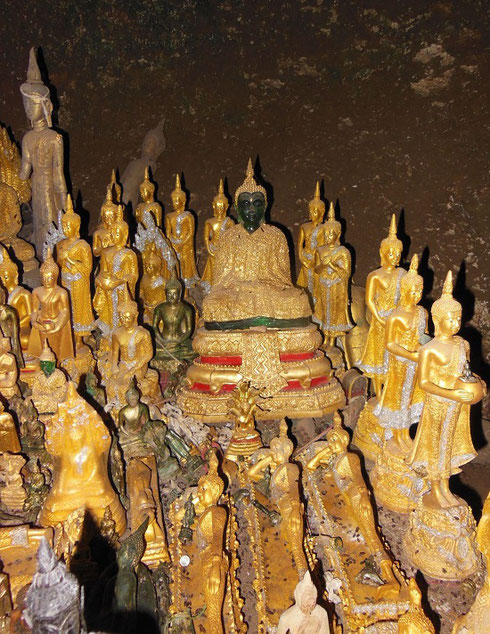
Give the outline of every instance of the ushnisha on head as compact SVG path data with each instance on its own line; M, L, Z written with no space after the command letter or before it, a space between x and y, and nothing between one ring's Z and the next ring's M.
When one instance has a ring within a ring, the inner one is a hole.
M46 256L43 263L40 268L41 277L43 285L48 288L54 287L57 283L59 275L59 268L52 256L51 248L50 250L48 247Z
M421 300L423 289L423 278L418 273L418 262L419 262L417 254L414 254L411 260L409 270L403 277L401 281L401 301L406 305L415 305Z
M220 179L219 184L218 193L213 199L212 205L215 216L220 219L225 217L228 206L228 200L224 192L224 188L223 179Z
M81 220L80 216L76 213L75 213L74 209L71 195L67 194L65 209L61 222L63 231L66 237L78 236L80 228Z
M265 214L267 206L267 195L265 189L255 181L251 158L249 160L245 179L240 187L236 190L234 199L236 208L240 222L249 233L253 233L265 220Z
M119 204L121 203L122 195L122 189L121 185L117 182L116 175L116 170L112 168L111 176L110 185L112 189L115 193L115 198L117 203Z
M118 206L113 200L113 186L111 182L107 187L105 200L101 207L101 216L102 220L107 227L110 228L116 220L122 220L122 206L120 211Z
M382 265L389 265L395 268L399 263L403 248L403 244L397 237L396 215L392 213L388 237L381 241L380 250L380 254Z
M331 245L335 245L339 244L340 240L341 230L341 224L335 218L335 210L333 202L331 200L328 213L327 220L324 224L323 230L326 244Z
M37 61L35 48L31 48L29 55L29 62L26 82L21 85L20 90L23 97L24 104L27 115L32 124L41 117L46 120L48 127L52 126L51 116L53 108L50 98L49 88L43 82Z
M179 211L184 209L187 197L185 193L181 187L180 175L178 173L176 176L176 182L175 189L172 191L171 198L174 210Z
M325 211L325 203L321 200L320 193L320 183L318 180L316 183L315 193L313 199L309 203L309 212L311 221L317 224L321 223L323 219Z
M448 270L443 286L441 297L435 301L431 309L431 314L433 319L435 332L435 336L442 335L451 336L457 333L461 327L462 307L460 303L454 299L452 294L453 286L452 272Z
M11 259L9 255L7 250L0 244L0 277L6 289L9 290L14 287L18 285L18 268L16 264Z
M180 301L182 294L182 284L175 274L175 269L173 269L172 274L170 278L167 282L165 286L166 297L166 301L170 303L170 304L174 304Z
M144 180L140 184L139 189L141 197L144 202L151 202L154 200L155 188L155 184L150 180L149 169L148 165L145 170Z

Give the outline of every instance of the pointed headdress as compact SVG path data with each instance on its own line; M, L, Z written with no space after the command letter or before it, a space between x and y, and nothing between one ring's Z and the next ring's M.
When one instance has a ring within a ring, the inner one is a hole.
M263 194L265 199L265 203L267 207L267 194L265 188L258 184L254 176L254 172L251 158L249 158L246 173L246 177L242 184L238 187L235 193L234 199L236 206L238 203L238 198L241 193L245 192L250 193L254 193L259 192Z

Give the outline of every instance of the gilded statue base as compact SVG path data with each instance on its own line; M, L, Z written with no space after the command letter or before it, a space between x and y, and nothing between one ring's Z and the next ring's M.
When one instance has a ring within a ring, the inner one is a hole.
M409 527L403 539L403 546L405 554L413 566L421 570L423 574L436 579L451 581L457 581L465 579L476 571L479 565L479 557L476 547L476 524L471 509L465 501L458 497L459 504L446 508L429 508L424 505L423 496L418 503L416 508L410 515Z
M352 443L361 450L365 458L375 462L382 449L384 434L384 430L379 424L376 416L373 411L377 404L377 398L371 398L366 404L360 415L355 428Z
M330 361L319 349L322 337L315 326L311 324L304 328L222 331L208 331L203 328L198 329L192 345L199 356L188 369L186 375L187 386L179 393L178 404L184 413L204 422L217 423L229 421L229 395L241 380L248 381L268 397L266 403L267 411L257 412L257 419L275 419L287 416L296 418L320 417L345 405L344 391L333 375Z
M374 491L377 504L382 506L394 512L406 514L414 510L421 496L428 491L428 486L425 480L418 475L405 461L407 454L392 453L385 442L382 452L377 457L374 469L370 473L369 478Z
M257 450L263 447L263 444L259 432L256 431L244 437L237 437L233 436L226 450L225 455L226 458L235 462L241 457L245 458L250 456Z

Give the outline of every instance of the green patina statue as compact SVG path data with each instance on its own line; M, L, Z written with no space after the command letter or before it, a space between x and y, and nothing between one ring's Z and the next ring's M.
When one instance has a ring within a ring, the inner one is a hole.
M162 363L172 360L177 362L194 359L197 355L192 350L191 338L193 331L194 314L192 306L182 300L182 286L180 281L173 275L166 284L165 288L166 296L166 301L159 304L154 310L153 325L156 347L156 352L153 363L157 367Z

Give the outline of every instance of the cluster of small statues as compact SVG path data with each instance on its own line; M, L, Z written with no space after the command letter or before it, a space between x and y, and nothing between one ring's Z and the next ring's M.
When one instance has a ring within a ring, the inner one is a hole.
M204 221L205 265L200 277L195 252L196 219L177 174L169 212L155 199L154 162L164 146L163 122L145 138L142 157L129 165L120 183L113 169L93 236L86 236L65 180L62 136L52 128L50 93L31 48L27 80L20 88L31 129L23 138L21 155L5 127L0 130L0 210L3 215L0 250L0 588L0 631L119 632L272 632L298 634L396 631L408 634L436 631L423 610L419 585L404 574L377 522L377 506L408 517L400 557L431 580L461 581L482 571L482 555L488 571L471 609L454 623L454 634L490 631L488 496L478 528L469 505L451 491L450 477L476 456L469 429L470 408L486 395L485 383L469 367L469 344L459 336L463 306L454 298L451 270L430 312L421 306L424 282L414 254L407 270L400 265L403 248L394 216L380 247L380 267L367 276L364 302L353 295L351 251L341 243L342 229L332 201L327 212L318 181L298 238L299 274L295 285L291 278L289 247L282 231L266 222L267 194L250 161L232 202L237 222L228 214L230 205L222 179L212 203L213 217ZM372 398L359 391L364 403L353 423L346 424L355 381L370 379ZM22 227L21 205L32 210L34 246L17 236ZM354 427L353 444L362 452L369 475L368 485L359 454L351 451L348 427ZM40 281L28 288L26 272Z

